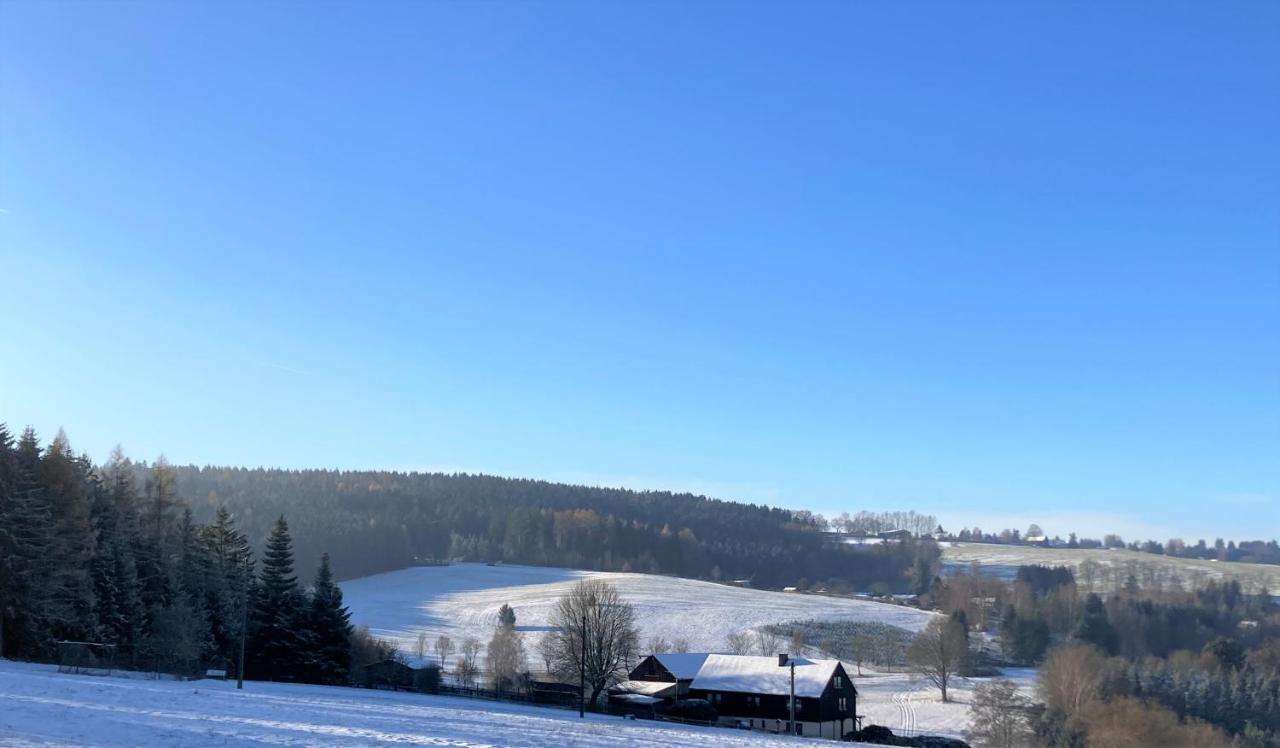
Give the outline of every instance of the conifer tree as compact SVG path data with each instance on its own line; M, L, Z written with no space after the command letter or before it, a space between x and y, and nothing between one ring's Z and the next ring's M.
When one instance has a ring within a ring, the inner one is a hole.
M229 664L236 663L238 668L240 643L247 621L248 610L253 590L253 558L247 538L236 527L230 512L223 506L216 511L214 524L204 530L204 544L207 549L213 579L208 604L216 660Z
M37 475L48 499L52 521L53 542L50 548L48 574L40 579L49 592L49 625L54 638L91 639L96 637L93 615L94 597L89 567L94 543L90 523L91 464L87 458L74 456L65 432L59 431L40 460Z
M146 622L146 609L142 599L135 556L140 541L139 534L137 497L132 464L117 445L103 471L103 486L109 498L110 507L100 506L95 509L99 525L98 554L110 556L111 582L115 597L112 603L110 621L99 615L105 638L117 645L117 662L121 665L136 664L137 644L143 635Z
M340 684L348 681L350 673L350 639L353 629L350 623L350 613L344 605L341 589L334 583L330 567L329 555L325 553L321 558L311 597L307 619L307 652L310 666L308 676L316 682L328 684Z
M44 582L53 571L54 543L53 522L43 488L37 480L41 459L39 443L34 430L26 428L15 447L0 449L0 472L7 476L2 479L8 494L7 500L1 502L0 543L8 543L12 552L0 554L0 593L0 650L9 655L38 657L50 654L46 630L50 617L50 587ZM11 439L6 428L3 438Z
M139 536L136 555L143 601L149 613L167 606L171 600L173 578L169 572L175 550L176 508L179 503L176 486L176 475L162 455L152 468L145 482L139 521Z
M297 680L301 643L298 633L302 622L303 602L293 570L292 542L285 517L281 515L276 522L268 541L254 607L252 628L253 654L246 669L258 676L271 680Z
M1105 653L1109 655L1115 654L1117 643L1116 631L1108 619L1106 608L1101 598L1096 594L1090 593L1086 599L1083 615L1075 637L1083 642L1095 645Z

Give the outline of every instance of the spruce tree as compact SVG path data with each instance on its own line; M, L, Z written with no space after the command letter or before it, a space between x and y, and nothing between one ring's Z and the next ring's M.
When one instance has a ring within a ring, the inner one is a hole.
M93 554L94 540L90 525L91 464L87 458L74 456L65 432L60 431L44 452L37 475L46 494L53 522L53 538L48 575L41 580L49 589L49 630L54 638L93 640L97 634L94 622L94 596L89 564Z
M123 665L136 664L137 644L143 636L146 623L146 609L142 599L135 555L140 544L137 499L132 463L125 457L121 448L117 445L103 471L103 483L110 499L111 508L99 507L96 517L110 516L115 524L110 527L108 540L99 537L100 552L110 552L112 584L116 597L113 601L112 620L109 627L104 620L104 637L117 644L117 663Z
M153 466L145 482L139 520L139 534L136 552L137 570L141 585L141 594L149 616L171 603L173 580L170 567L175 550L176 521L175 512L179 503L176 487L176 474L162 455Z
M293 571L292 543L285 518L282 514L275 524L268 541L254 607L251 636L253 651L247 669L258 677L273 680L296 680L299 674L298 664L302 655L300 638L297 633L303 620L303 601Z
M0 545L0 580L0 648L5 655L38 658L52 653L46 631L51 614L50 587L46 582L53 573L55 564L53 519L42 487L37 480L41 458L39 443L34 431L27 427L15 447L10 448L11 438L6 428L1 439L7 445L0 449L0 479L6 487L7 499L0 502L0 544L9 544L7 549Z
M500 607L498 615L499 625L514 628L516 621L516 615L514 610L509 604L505 603Z
M120 589L116 571L115 551L118 544L117 531L119 524L116 515L116 506L107 487L100 482L95 482L91 507L91 524L95 537L95 544L89 566L89 571L95 597L95 620L104 640L115 642L122 627L120 601L125 591Z
M311 597L307 620L307 648L310 680L327 684L342 684L349 680L351 663L350 638L353 629L350 623L350 613L344 605L341 589L334 583L330 567L329 555L325 553L321 558Z
M204 529L204 543L208 555L212 576L208 605L216 659L228 665L239 665L240 641L246 625L253 585L253 558L247 538L236 527L230 512L223 506L216 511L214 524Z
M1083 615L1075 636L1078 640L1095 645L1107 655L1114 655L1117 647L1117 633L1108 618L1105 606L1101 598L1096 593L1090 593L1086 599Z

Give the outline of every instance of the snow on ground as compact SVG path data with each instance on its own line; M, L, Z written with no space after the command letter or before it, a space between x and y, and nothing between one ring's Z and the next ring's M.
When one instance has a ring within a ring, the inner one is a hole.
M856 677L856 670L846 665L859 692L858 713L865 715L864 724L880 724L904 735L925 734L962 738L969 723L974 687L991 679L973 678L957 678L949 684L949 703L942 703L939 690L929 681L909 673L883 673L863 668L864 677ZM999 677L1015 681L1024 697L1034 698L1035 668L1010 668Z
M498 608L505 602L515 608L518 628L526 633L526 645L530 654L547 626L557 600L578 580L599 577L615 584L634 607L643 644L656 635L672 642L683 638L693 651L723 651L728 633L799 619L852 620L880 621L916 632L935 614L908 607L846 598L756 590L708 582L645 574L592 572L553 568L502 565L458 564L440 567L415 567L341 583L354 623L368 625L374 635L396 642L406 652L412 651L418 632L425 632L431 640L445 633L457 643L469 635L487 642L496 624Z
M155 681L58 673L55 667L0 660L0 746L123 746L156 745L228 748L234 746L375 746L379 745L577 747L621 748L625 746L741 748L764 748L811 745L813 741L725 729L689 727L595 715L579 720L575 712L468 699L346 688L248 682L244 691L236 691L234 682L201 681L197 682Z
M587 572L553 568L497 565L457 564L445 567L416 567L346 582L341 585L355 624L367 624L373 633L411 651L419 630L431 640L443 633L458 641L472 635L486 643L497 621L497 611L504 602L514 607L532 659L536 640L544 631L556 600L577 580L592 577L605 578L617 585L635 608L643 642L656 635L668 640L687 639L693 651L722 651L727 633L804 618L881 621L916 632L935 614L908 607L847 598L764 591L655 575ZM854 678L859 691L858 713L867 716L865 723L960 738L968 724L972 690L982 679L958 679L951 690L952 702L942 705L937 689L908 673L878 673L864 668L867 677ZM1005 672L1030 696L1035 670L1019 669ZM852 677L857 668L845 664Z
M1134 572L1140 582L1144 579L1143 568L1183 581L1235 579L1249 592L1280 589L1280 566L1181 558L1124 550L1049 548L1031 546L973 543L953 543L942 549L944 565L952 570L968 567L972 563L981 564L984 573L1011 579L1016 574L1018 566L1036 564L1052 566L1067 566L1077 570L1085 560Z

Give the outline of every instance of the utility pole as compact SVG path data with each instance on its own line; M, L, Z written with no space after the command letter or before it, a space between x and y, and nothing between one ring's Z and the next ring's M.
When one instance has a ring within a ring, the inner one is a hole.
M586 615L584 614L582 618L581 638L580 671L580 718L585 718L585 669L586 647Z
M788 654L779 653L778 658L778 666L783 667L789 667L790 671L790 700L788 705L790 722L789 729L789 733L796 734L796 709L795 686L795 669L797 665L803 666L816 664L812 661L804 658L793 657Z
M795 663L793 659L788 658L788 663L790 666L790 698L789 702L790 718L790 733L794 735L796 733L795 722Z
M246 574L243 582L244 586L244 591L242 605L242 626L239 647L239 664L237 682L237 689L242 691L244 682L245 660L249 598L249 588L248 567L246 561Z

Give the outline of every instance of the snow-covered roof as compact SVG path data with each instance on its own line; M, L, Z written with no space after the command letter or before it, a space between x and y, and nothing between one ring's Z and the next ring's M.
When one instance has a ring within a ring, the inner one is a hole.
M648 705L659 703L662 699L635 693L625 693L613 696L614 699L630 703Z
M708 656L690 687L694 690L706 690L771 695L788 695L790 691L790 667L779 666L777 657L725 655L712 654ZM817 697L821 695L839 663L839 660L807 660L814 664L795 667L795 694L799 697Z
M634 680L626 680L617 684L613 689L618 692L641 694L648 696L664 696L676 688L676 683L665 682Z
M706 653L659 653L653 655L671 674L679 680L693 679L698 673L704 662L710 656Z

